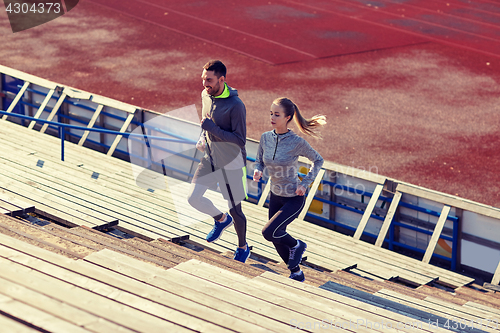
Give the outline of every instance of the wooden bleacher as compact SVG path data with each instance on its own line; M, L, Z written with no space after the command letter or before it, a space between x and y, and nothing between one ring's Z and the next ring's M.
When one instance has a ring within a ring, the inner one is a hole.
M174 202L174 197L186 198L189 184L156 175L151 181L168 182L167 189L151 191L137 186L129 163L71 143L65 144L65 162L60 160L60 140L3 120L0 141L5 149L0 152L0 190L32 205L41 214L72 226L81 225L93 228L106 228L117 224L117 228L146 239L172 239L189 236L191 240L222 253L235 250L236 235L233 229L228 230L218 242L210 244L204 240L212 225L211 218L198 220L192 217L193 211L185 199ZM308 243L307 262L328 271L349 270L371 278L386 280L397 279L416 286L423 285L436 281L454 288L472 283L474 279L434 266L323 228L299 219L288 227L291 234L304 239ZM253 248L253 254L279 262L279 258L272 244L262 239L261 230L267 220L267 209L244 201L243 205L248 221L248 242ZM220 194L209 191L212 200L223 209L227 206ZM180 220L190 222L181 224Z
M424 286L414 289L389 281L373 281L342 271L327 273L303 266L308 279L304 284L288 279L284 265L250 259L245 265L209 250L197 251L169 242L158 240L148 242L138 238L120 239L87 227L66 228L53 223L41 226L22 219L3 216L0 222L0 322L15 332L215 332L283 332L296 328L309 332L323 332L332 322L353 332L385 331L389 325L403 331L445 332L445 322L439 321L440 327L429 327L426 320L430 319L433 323L452 315L455 320L473 320L477 326L474 330L465 328L459 332L496 332L487 321L500 313L499 298L496 294L465 287L457 288L453 294L435 287ZM405 327L402 325L418 322L422 327ZM345 291L341 292L331 287L333 281ZM385 327L370 327L375 323L384 323ZM484 327L478 330L481 319Z

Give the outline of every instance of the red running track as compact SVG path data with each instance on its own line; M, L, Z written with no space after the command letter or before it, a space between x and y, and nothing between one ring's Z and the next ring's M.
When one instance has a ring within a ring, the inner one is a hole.
M455 0L446 2L423 0L393 1L385 0L370 1L366 0L350 1L334 0L327 2L283 0L274 1L258 0L247 3L224 1L210 2L200 1L144 0L89 0L95 4L106 7L118 12L240 53L270 64L282 64L397 47L431 41L471 50L495 57L500 57L500 4L485 1L472 3Z

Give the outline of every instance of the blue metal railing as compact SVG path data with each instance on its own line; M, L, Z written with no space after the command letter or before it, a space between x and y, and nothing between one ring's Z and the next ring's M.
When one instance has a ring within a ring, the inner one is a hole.
M103 133L117 135L127 137L140 137L144 138L147 135L142 134L123 132L109 130L96 128L90 128L50 121L36 118L15 113L9 113L0 109L0 115L5 115L15 117L26 120L34 121L59 127L59 136L61 139L61 160L64 161L64 144L66 132L66 128ZM189 144L196 145L196 142L191 140L182 140L156 136L147 136L148 139L152 139L172 142L185 144Z
M425 229L398 222L393 220L390 226L388 239L383 240L387 243L390 250L394 250L394 245L404 248L412 250L419 253L424 253L425 250L399 242L395 240L395 227L405 228L417 232L429 235L433 235L433 232ZM453 221L453 227L452 236L440 235L441 239L447 240L452 242L452 249L451 258L437 254L433 254L433 257L439 258L451 263L451 269L455 271L457 267L458 241L458 217L452 216L447 216L447 220ZM331 190L339 189L363 196L372 197L373 193L353 188L322 179L322 183L331 186ZM314 200L362 215L365 211L363 210L315 196ZM356 228L350 226L342 223L313 214L307 212L306 217L319 220L355 232ZM399 202L400 206L433 216L439 217L442 213L414 205L404 202ZM392 202L392 198L379 196L379 200L385 202ZM382 221L386 219L382 217L372 213L370 217ZM364 231L363 234L377 239L377 235Z

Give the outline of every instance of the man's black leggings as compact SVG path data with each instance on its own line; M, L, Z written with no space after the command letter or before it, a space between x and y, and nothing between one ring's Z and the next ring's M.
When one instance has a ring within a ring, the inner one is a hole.
M265 239L272 242L283 261L288 264L289 256L289 249L297 244L297 240L291 236L286 232L286 228L300 213L304 206L306 196L283 197L275 195L271 192L269 207L269 220L263 229L262 233Z

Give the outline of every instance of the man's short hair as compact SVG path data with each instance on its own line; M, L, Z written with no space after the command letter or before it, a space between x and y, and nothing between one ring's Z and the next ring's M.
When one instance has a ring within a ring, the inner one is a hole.
M219 60L211 60L205 64L203 68L207 71L214 71L214 75L218 78L222 77L220 76L226 77L226 74L227 70L225 65Z

